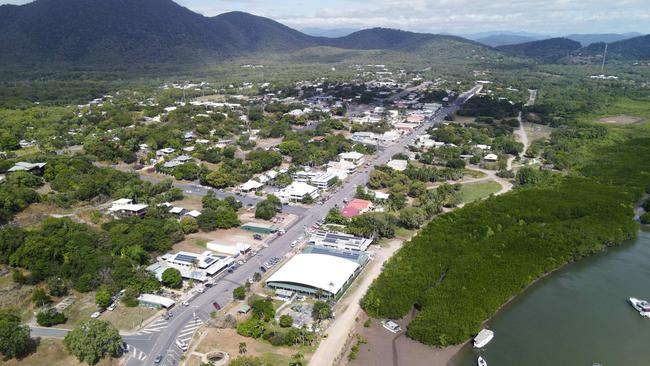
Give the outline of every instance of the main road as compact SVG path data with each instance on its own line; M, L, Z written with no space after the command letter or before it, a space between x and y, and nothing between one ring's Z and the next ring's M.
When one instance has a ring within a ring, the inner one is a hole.
M246 282L254 273L259 271L260 264L274 257L285 257L292 249L289 243L307 234L307 229L326 216L328 211L344 200L353 197L357 185L365 185L368 179L370 168L360 167L359 171L348 179L339 190L332 194L324 203L316 205L302 212L301 218L290 227L284 235L277 237L270 242L268 247L263 249L232 273L227 273L218 279L214 285L190 301L188 306L179 305L173 310L174 316L167 321L157 319L156 326L124 339L134 351L130 355L142 355L129 358L127 365L153 365L157 355L163 356L162 365L175 365L179 363L182 353L175 344L176 338L190 339L195 330L203 323L210 319L210 312L214 311L213 301L223 306L232 301L232 290ZM451 105L440 110L431 118L410 134L404 136L394 144L378 151L375 157L366 162L372 165L382 165L391 160L393 155L403 151L406 146L413 143L418 135L423 133L435 123L441 123L447 115L454 112L467 100L481 90L482 86L478 85L457 98Z

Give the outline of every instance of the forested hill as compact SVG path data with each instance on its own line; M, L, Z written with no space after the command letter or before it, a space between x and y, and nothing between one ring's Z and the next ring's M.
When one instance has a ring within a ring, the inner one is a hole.
M416 48L429 42L451 41L477 45L473 42L457 37L417 33L378 28L361 31L339 38L316 37L304 34L270 19L241 12L231 12L212 17L205 17L179 5L171 0L38 0L22 6L8 5L0 6L0 63L26 64L62 62L113 64L130 63L190 62L197 60L221 60L251 53L287 52L317 46L328 46L355 49L399 49Z
M547 62L557 62L577 51L581 48L581 43L565 38L553 38L544 40L537 41L513 45L509 45L497 47L497 49L505 53L515 56L537 59Z
M629 59L645 60L650 59L650 35L646 35L629 39L611 43L608 44L607 49L608 55ZM591 54L597 54L599 55L603 53L605 47L605 43L595 43L587 47L586 51Z

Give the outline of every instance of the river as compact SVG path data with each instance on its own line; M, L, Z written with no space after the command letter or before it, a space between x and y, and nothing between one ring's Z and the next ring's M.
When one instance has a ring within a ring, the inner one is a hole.
M595 361L607 366L650 365L650 319L641 317L626 301L630 296L650 300L650 231L641 231L637 239L566 266L533 285L490 320L487 326L495 332L495 337L480 354L469 346L464 347L451 365L458 366L476 365L478 355L484 357L489 366L591 366Z

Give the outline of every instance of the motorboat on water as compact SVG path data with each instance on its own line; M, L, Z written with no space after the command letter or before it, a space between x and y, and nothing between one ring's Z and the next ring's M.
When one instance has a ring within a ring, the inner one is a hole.
M485 359L480 356L479 355L477 362L478 366L487 366L487 361L486 363Z
M645 300L641 300L630 296L629 300L630 304L644 317L646 317L650 318L650 304L649 302Z
M482 348L488 344L494 337L494 332L490 330L486 329L482 329L477 335L474 339L474 347L477 348Z

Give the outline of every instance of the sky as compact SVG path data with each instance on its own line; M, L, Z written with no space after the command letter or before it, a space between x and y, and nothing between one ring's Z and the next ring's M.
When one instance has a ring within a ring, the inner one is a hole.
M420 32L466 34L489 31L512 31L559 35L574 33L616 33L631 32L650 33L650 0L366 0L174 0L180 4L203 15L211 16L230 11L242 11L271 18L296 29L311 28L353 28L388 27ZM19 4L30 2L30 0L0 0L0 4L6 3Z

